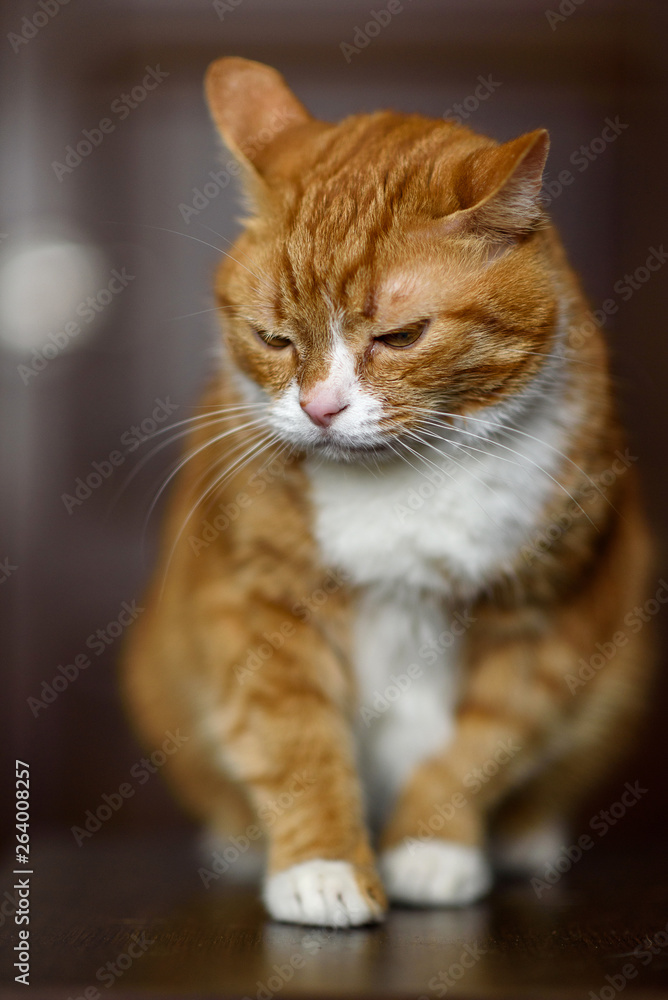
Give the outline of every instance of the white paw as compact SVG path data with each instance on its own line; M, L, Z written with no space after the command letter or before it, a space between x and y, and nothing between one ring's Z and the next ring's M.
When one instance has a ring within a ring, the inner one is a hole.
M487 893L492 883L491 870L481 849L448 841L435 840L425 843L411 838L399 846L383 853L380 858L380 871L389 897L395 901L421 906L455 906L469 904Z
M263 898L270 915L277 920L310 925L345 927L362 925L383 920L383 907L364 895L358 885L354 867L349 862L316 859L295 865L284 871L269 877L265 884Z

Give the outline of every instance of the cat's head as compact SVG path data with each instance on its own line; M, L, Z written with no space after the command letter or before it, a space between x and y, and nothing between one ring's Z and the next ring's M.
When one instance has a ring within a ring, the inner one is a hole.
M207 73L207 96L222 138L240 162L250 211L245 230L221 265L216 284L228 353L266 407L267 420L281 439L298 447L346 459L385 449L404 434L424 427L430 411L467 414L519 395L544 364L556 331L555 238L544 217L539 198L548 144L547 132L539 130L502 145L448 121L388 112L352 116L335 125L313 119L274 69L234 57L215 62Z

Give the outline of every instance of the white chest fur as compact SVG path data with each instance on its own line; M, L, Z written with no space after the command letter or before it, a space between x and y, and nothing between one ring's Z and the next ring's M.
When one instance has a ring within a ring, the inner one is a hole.
M380 821L412 769L421 759L446 747L453 734L453 720L457 699L457 644L454 640L451 598L453 591L473 598L512 566L520 549L537 531L546 501L556 489L565 441L565 427L555 424L548 407L537 406L532 415L531 432L507 433L496 442L461 433L455 438L461 447L443 447L442 454L424 447L421 457L406 453L407 462L392 462L378 469L338 463L308 463L317 540L325 563L342 569L363 592L356 612L354 662L359 689L360 715L360 755L373 817Z
M354 654L358 686L357 732L361 773L366 787L369 818L374 826L380 826L407 777L420 760L445 748L453 736L453 720L457 691L457 645L467 619L462 617L449 625L445 607L437 600L400 587L392 593L371 589L361 596L354 628Z
M472 431L457 434L458 447L422 448L421 456L403 452L406 462L395 461L376 468L332 462L311 462L308 466L315 512L315 532L325 562L343 568L356 584L386 587L398 582L419 590L437 591L445 596L454 588L474 596L512 565L521 546L538 530L541 514L550 495L559 490L558 479L564 444L564 429L546 416L532 428L532 435L506 434L496 442L477 438L475 423Z

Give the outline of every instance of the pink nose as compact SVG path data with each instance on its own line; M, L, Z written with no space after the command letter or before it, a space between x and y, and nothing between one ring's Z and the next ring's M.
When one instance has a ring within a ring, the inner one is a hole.
M329 394L319 394L308 400L301 400L300 404L302 408L316 425L322 427L329 427L335 416L347 408L347 403L342 403L336 398Z

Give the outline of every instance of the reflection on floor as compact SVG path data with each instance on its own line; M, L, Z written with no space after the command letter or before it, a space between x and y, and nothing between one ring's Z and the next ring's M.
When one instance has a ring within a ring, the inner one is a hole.
M532 886L528 880L501 883L486 902L457 911L393 910L382 927L341 932L268 923L254 885L227 878L203 879L199 870L206 864L190 845L158 838L152 842L118 842L100 837L77 846L71 841L50 841L34 847L31 905L31 990L13 984L11 936L14 932L11 874L4 875L1 946L2 996L98 1000L111 987L116 998L248 997L257 1000L298 997L449 998L595 998L668 997L668 858L617 859L611 854L586 855L561 877Z

